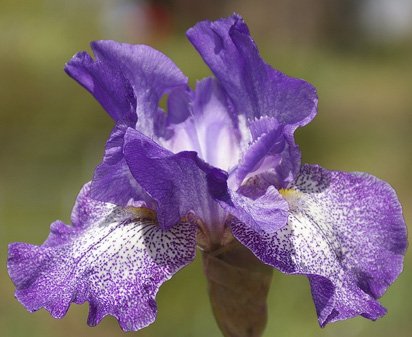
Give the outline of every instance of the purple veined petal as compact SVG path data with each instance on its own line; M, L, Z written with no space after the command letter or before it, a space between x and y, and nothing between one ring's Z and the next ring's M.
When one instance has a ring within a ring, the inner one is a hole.
M85 52L78 52L65 66L65 71L74 79L92 94L112 118L117 122L123 123L127 125L135 125L137 120L136 109L136 99L134 91L131 84L121 72L107 64L102 62L95 61Z
M133 331L141 329L154 321L157 311L155 296L162 283L171 278L173 274L193 260L196 246L196 227L182 221L168 231L164 231L154 222L150 211L137 208L124 208L92 201L90 205L80 199L74 218L79 221L86 220L86 224L66 225L59 221L52 224L50 236L43 245L38 246L22 243L14 243L9 246L8 268L10 276L16 287L16 297L31 313L44 307L54 318L62 318L66 313L71 303L81 304L88 301L90 305L88 324L92 326L98 324L107 314L116 317L122 329L126 331ZM88 209L81 209L85 204ZM81 199L88 198L82 194Z
M279 163L275 166L276 178L276 182L273 184L278 188L285 188L288 184L292 183L295 178L299 172L301 165L301 153L299 147L295 142L293 135L287 131L283 135L284 137L285 145L282 152L280 154L280 158Z
M126 206L132 200L140 200L146 203L148 207L152 206L151 199L142 189L135 180L131 174L123 155L124 137L127 127L123 125L117 125L112 131L110 136L106 144L104 157L102 161L96 168L91 185L91 196L96 199L101 201L113 203L117 205Z
M167 112L168 121L168 125L173 124L178 124L184 122L192 113L192 108L191 103L193 99L194 92L188 87L182 87L177 88L170 93L168 97L167 106L168 114Z
M285 147L285 142L283 134L283 128L280 127L274 128L266 133L262 133L262 135L249 145L249 146L243 155L236 169L233 173L236 177L237 186L240 186L244 180L248 179L251 175L256 175L264 171L274 168L278 165L280 160L279 155Z
M264 262L286 273L297 274L306 274L309 278L320 325L360 315L373 320L383 316L386 311L376 300L383 295L388 286L396 279L402 269L404 255L407 245L407 234L400 204L393 189L386 183L370 175L363 173L347 173L335 171L328 171L318 166L304 165L294 184L282 192L290 207L288 225L275 233L262 235L240 223L233 224L232 229L234 236L249 248Z
M188 150L197 152L199 157L211 165L227 171L231 168L237 165L240 155L241 135L238 126L237 116L233 115L227 97L217 81L211 78L207 78L198 82L190 100L185 103L191 107L190 112L186 119L182 122L171 126L174 135L166 141L162 143L165 147L175 153ZM173 105L169 105L169 109L168 113L174 116L179 115L175 110L183 110L180 104L176 104L176 98Z
M162 95L169 92L175 88L187 85L187 78L170 59L158 51L144 45L133 45L111 41L95 41L91 45L96 61L83 52L76 55L66 66L66 72L94 95L116 122L125 122L126 125L134 127L137 121L136 127L152 136L154 131L153 120L153 114L157 113L157 107ZM134 110L126 109L127 105L131 101Z
M167 93L178 87L187 85L188 79L170 59L160 52L152 48L145 45L133 45L111 41L96 41L91 44L94 53L97 59L118 68L130 82L135 92L137 102L136 111L139 119L135 127L148 135L153 135L153 118L152 114L156 113L158 104L163 94Z
M256 198L249 197L229 189L227 196L220 198L219 203L227 212L241 221L246 226L259 233L273 233L286 225L288 217L288 204L281 196L277 190L273 186L269 186L263 195Z
M272 177L271 185L279 189L284 188L293 181L300 168L301 156L299 148L295 143L293 135L288 132L288 127L286 130L281 126L275 125L278 123L272 118L263 118L250 124L252 137L254 141L250 143L248 147L244 152L238 166L231 172L230 179L230 186L233 188L241 186L245 181L254 176L258 176L263 173L270 172Z
M116 205L112 204L103 202L91 198L91 186L92 182L88 182L83 186L78 195L75 203L72 210L71 217L71 222L74 227L86 227L94 223L100 219L108 216L112 212Z
M129 127L126 134L124 151L126 160L132 174L136 180L143 188L157 203L157 217L161 227L167 229L175 223L182 217L186 216L189 211L193 211L215 232L222 231L226 214L213 199L214 195L226 193L226 180L227 176L224 172L205 163L198 158L196 152L185 151L175 154L165 149L141 133Z
M217 238L223 233L228 213L243 220L252 228L264 231L273 231L285 225L287 220L287 204L272 185L264 194L256 198L250 198L228 189L226 172L210 166L197 157L195 152L182 152L174 154L163 148L137 131L129 128L126 134L125 157L131 171L136 180L154 200L158 202L157 213L159 224L167 229L171 224L191 211L201 218L210 232Z
M198 23L192 28L188 30L187 35L189 39L218 79L231 98L238 112L243 114L250 120L266 116L275 117L280 124L293 126L293 130L310 122L316 114L317 104L317 97L315 88L310 84L300 79L290 77L272 68L263 61L244 21L239 15L235 14L229 17L212 22L206 21Z

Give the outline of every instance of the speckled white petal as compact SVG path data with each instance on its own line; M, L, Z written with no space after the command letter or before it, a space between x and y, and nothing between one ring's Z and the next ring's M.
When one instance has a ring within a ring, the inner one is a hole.
M382 296L386 289L397 277L402 270L403 258L407 244L406 229L400 205L393 189L386 183L368 174L328 171L318 166L304 165L296 181L288 189L281 192L290 205L288 225L272 234L259 233L240 223L232 225L233 234L248 247L264 262L286 273L307 275L311 284L312 293L321 326L331 322L360 315L375 320L387 312L376 299Z
M89 209L78 210L84 200L84 196L80 195L80 201L76 207L73 218L77 220L74 226L68 226L59 221L52 224L50 236L42 246L36 246L23 243L14 243L9 246L9 257L8 264L9 274L16 286L16 297L31 313L43 307L50 312L53 317L60 318L65 315L71 303L83 303L87 300L90 304L88 324L93 326L99 323L104 316L112 315L117 318L122 329L126 331L141 329L154 321L157 310L155 296L161 284L172 277L177 271L192 261L194 257L196 244L195 237L196 228L188 223L179 223L166 232L153 222L153 215L150 210L139 208L120 208L109 204L93 203L101 216L97 218L95 210ZM84 220L84 225L78 222Z

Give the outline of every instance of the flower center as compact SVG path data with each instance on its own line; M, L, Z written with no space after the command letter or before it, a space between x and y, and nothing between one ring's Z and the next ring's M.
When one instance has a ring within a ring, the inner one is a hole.
M302 207L302 192L299 191L294 189L280 189L278 190L282 197L288 202L290 209L290 210L294 210L298 209Z
M229 117L218 113L211 115L202 114L196 117L192 116L182 123L178 124L174 126L174 135L168 140L162 142L165 147L175 153L182 151L194 151L198 153L199 157L211 165L227 171L237 165L240 155L240 138L236 131L232 125L232 121L226 121Z

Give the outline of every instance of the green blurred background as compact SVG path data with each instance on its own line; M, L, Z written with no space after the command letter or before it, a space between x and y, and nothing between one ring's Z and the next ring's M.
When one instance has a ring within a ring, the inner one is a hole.
M94 167L101 159L104 143L112 126L112 121L88 93L63 73L63 66L77 50L88 49L88 42L97 39L116 39L133 43L149 43L165 53L194 81L208 75L209 71L184 37L184 31L200 19L214 19L236 11L244 16L267 62L290 75L306 79L317 87L320 99L319 114L311 124L296 133L303 153L304 162L320 164L329 169L367 171L391 183L398 192L407 222L412 220L410 169L412 162L412 65L412 8L410 0L358 0L232 1L228 0L192 1L187 0L163 1L32 0L28 1L0 0L0 260L0 337L122 336L122 332L113 318L106 318L98 327L89 328L86 324L88 305L73 305L65 318L60 321L53 319L43 310L31 315L13 298L13 286L6 273L7 242L23 241L39 244L48 236L49 224L56 219L68 221L75 197L83 183L90 180ZM406 337L412 335L412 258L410 253L406 256L405 271L381 300L390 311L383 319L373 322L360 318L333 324L321 330L318 326L307 280L303 277L275 274L269 297L269 321L265 336L389 336ZM162 287L158 296L159 314L156 323L135 334L142 337L207 337L220 335L211 313L199 258L195 263L184 269Z

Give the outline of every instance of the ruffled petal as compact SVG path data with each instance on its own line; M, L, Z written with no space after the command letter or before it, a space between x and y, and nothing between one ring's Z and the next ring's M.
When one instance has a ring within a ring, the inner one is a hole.
M294 129L299 126L303 126L310 122L316 114L317 100L316 90L312 85L302 80L290 77L272 68L263 61L244 21L239 15L235 14L230 17L212 22L204 21L197 24L187 32L188 38L214 73L231 98L237 110L251 120L265 116L274 116L278 122L284 125L291 125Z
M116 122L124 122L129 126L134 127L137 121L137 128L150 135L154 133L153 114L157 113L157 107L162 95L176 88L187 84L187 79L172 61L161 53L145 45L133 45L111 41L97 41L90 44L97 60L93 61L85 52L76 55L65 67L68 74L90 91ZM134 109L127 108L130 103Z
M123 125L117 125L112 131L110 136L106 143L105 152L103 160L96 168L91 185L91 197L101 201L112 203L122 206L126 205L132 200L139 200L145 202L148 206L152 206L151 199L142 189L133 177L125 160L123 155L124 137L127 127Z
M365 173L348 173L326 170L316 166L305 165L293 185L281 192L289 204L290 212L287 226L272 234L263 234L253 230L240 223L233 224L232 228L234 236L250 249L264 262L286 273L308 275L316 308L321 326L334 321L361 315L370 319L376 319L385 314L386 310L376 301L401 272L407 243L406 227L402 215L401 207L394 191L387 183Z
M210 225L223 226L223 211L217 203L213 201L213 195L226 192L226 181L227 175L222 171L207 164L197 157L196 152L186 151L174 154L156 143L136 130L129 128L126 134L124 152L127 163L134 178L157 203L157 215L159 223L163 228L168 229L182 217L186 216L189 211L193 211L206 223Z
M192 261L195 254L196 238L196 228L188 223L178 223L168 231L162 230L153 220L152 211L140 208L121 208L111 204L104 204L91 200L87 203L87 194L82 192L73 216L77 223L76 226L68 226L59 221L52 224L50 236L43 245L37 246L21 243L13 243L9 247L8 271L16 287L16 297L31 313L43 307L55 318L61 318L66 314L71 302L79 304L88 301L90 305L88 324L92 326L97 324L107 315L112 315L117 318L122 329L126 331L141 329L154 321L157 310L155 296L161 284L172 277L177 271Z

